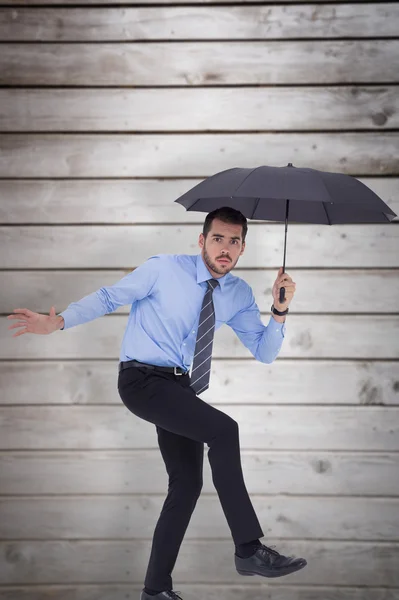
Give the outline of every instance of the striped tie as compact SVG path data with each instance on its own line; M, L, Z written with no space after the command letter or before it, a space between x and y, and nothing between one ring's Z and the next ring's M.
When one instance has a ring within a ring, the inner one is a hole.
M199 319L199 323L195 348L193 364L191 375L191 386L197 395L206 390L209 386L213 342L215 321L214 308L212 296L214 288L220 283L215 279L207 280L208 289L204 297Z

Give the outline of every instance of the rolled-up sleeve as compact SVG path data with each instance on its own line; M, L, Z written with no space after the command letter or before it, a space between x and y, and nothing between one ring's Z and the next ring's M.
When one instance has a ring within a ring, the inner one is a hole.
M234 331L244 345L258 361L265 363L270 363L274 361L280 352L285 334L285 323L279 323L271 315L267 327L263 324L258 306L255 300L251 287L246 283L243 292L243 306L227 323Z
M64 318L64 325L63 330L95 319L108 313L114 312L118 307L130 304L149 295L158 278L160 267L160 262L161 255L157 255L149 258L141 265L111 286L105 286L75 302L72 303L62 312L58 314Z

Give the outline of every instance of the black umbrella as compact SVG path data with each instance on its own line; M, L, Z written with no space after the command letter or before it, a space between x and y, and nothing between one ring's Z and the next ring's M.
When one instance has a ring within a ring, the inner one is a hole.
M349 175L338 173L325 172L309 168L296 168L290 163L285 167L262 166L255 168L233 168L217 173L201 182L175 200L189 211L210 212L223 206L228 206L240 211L246 218L262 220L285 221L285 232L283 266L285 273L285 265L288 218L294 223L334 224L365 223L382 223L391 222L396 215L383 201L378 195L357 179ZM281 287L279 301L284 303L285 295L285 288Z

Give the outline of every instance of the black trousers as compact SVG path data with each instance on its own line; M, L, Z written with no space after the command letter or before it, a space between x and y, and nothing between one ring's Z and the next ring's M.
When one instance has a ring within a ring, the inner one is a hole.
M264 536L247 491L244 481L241 463L238 424L234 419L199 398L190 386L190 374L181 375L137 367L120 370L118 380L118 392L125 406L138 417L156 425L159 446L169 478L168 492L154 532L149 562L144 584L148 588L158 590L173 589L171 574L176 562L179 550L203 485L203 464L204 442L209 446L208 455L213 481L235 545L241 544Z

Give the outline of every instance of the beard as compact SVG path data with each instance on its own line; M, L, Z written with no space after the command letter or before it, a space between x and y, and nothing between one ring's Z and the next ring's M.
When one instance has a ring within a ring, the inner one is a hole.
M231 261L226 267L221 267L216 261L212 261L207 252L205 248L204 249L204 261L209 268L216 273L223 275L229 272L235 265L236 264L232 262L231 257L227 257L229 258L227 259Z

